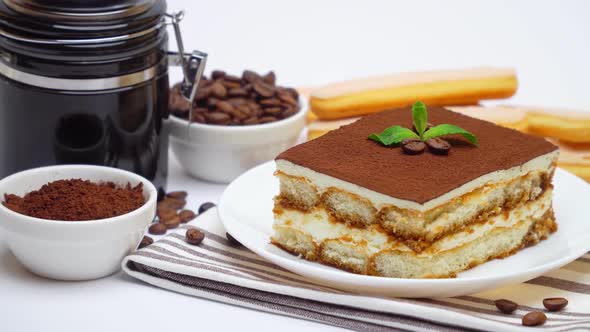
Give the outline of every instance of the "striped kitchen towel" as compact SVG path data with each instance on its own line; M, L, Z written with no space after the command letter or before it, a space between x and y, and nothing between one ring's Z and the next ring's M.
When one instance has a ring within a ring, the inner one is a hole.
M417 299L381 298L349 293L315 284L298 275L285 270L261 258L243 247L233 245L227 241L223 227L218 219L215 209L211 209L187 225L172 232L147 247L137 251L125 258L122 268L131 276L153 285L181 293L260 310L319 322L359 331L453 331L476 330L499 331L529 331L531 327L522 327L521 320L523 315L533 310L543 310L542 299L548 297L566 297L569 301L568 307L561 312L546 313L548 320L544 325L534 328L549 331L590 331L590 253L562 268L525 283L467 296L453 298ZM183 239L187 227L198 227L206 233L206 239L198 246L189 245ZM520 304L519 309L511 315L502 314L496 309L493 301L500 298L510 299Z

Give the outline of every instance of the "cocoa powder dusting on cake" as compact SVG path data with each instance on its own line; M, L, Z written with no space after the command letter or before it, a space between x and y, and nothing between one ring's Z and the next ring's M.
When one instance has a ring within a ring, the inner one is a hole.
M517 166L537 157L558 149L543 138L535 137L438 107L429 107L429 120L434 125L449 123L460 126L477 136L479 143L477 147L470 144L461 137L455 136L448 136L444 139L452 143L453 149L446 155L437 155L430 153L422 153L418 155L406 155L400 148L384 146L367 138L372 133L377 133L392 125L399 125L408 128L412 128L412 117L410 108L392 110L366 116L355 122L308 142L294 147L280 154L276 159L283 159L319 172L369 189L390 196L423 204L485 174Z
M142 206L145 202L142 182L133 187L128 183L123 187L110 182L97 183L79 179L70 179L54 181L43 186L39 189L28 193L23 197L12 194L5 194L3 205L16 212L29 216L43 219L69 221L85 221L109 218L119 216L130 212Z

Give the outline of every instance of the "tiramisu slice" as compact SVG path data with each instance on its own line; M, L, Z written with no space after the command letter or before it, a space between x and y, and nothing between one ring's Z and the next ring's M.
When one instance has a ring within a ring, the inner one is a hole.
M425 129L425 117L409 109L388 111L368 116L314 140L288 150L276 158L276 175L280 181L280 193L275 199L275 217L273 243L291 253L356 273L405 278L451 277L462 271L492 259L512 254L525 246L536 243L557 229L552 210L552 178L558 153L557 147L544 140L441 108L428 109L429 129ZM449 132L464 134L437 137Z

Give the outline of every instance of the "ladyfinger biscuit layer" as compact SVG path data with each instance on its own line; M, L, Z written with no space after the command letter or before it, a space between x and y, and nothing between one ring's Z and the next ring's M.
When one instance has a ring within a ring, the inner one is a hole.
M488 218L484 222L470 226L462 230L438 240L425 250L417 253L396 238L391 236L377 224L362 229L334 221L329 212L318 206L307 212L275 205L275 217L273 243L278 246L294 254L300 255L306 259L319 262L357 273L406 278L451 277L459 272L497 257L502 257L514 253L525 245L534 244L556 230L551 205L552 189L548 190L535 200L524 203L499 215Z
M404 73L348 81L330 85L311 91L310 103L312 111L321 119L334 119L358 116L382 111L389 108L406 106L411 104L416 100L421 100L430 105L473 105L484 99L506 98L512 96L517 88L517 80L513 69L483 67L470 69L458 70Z

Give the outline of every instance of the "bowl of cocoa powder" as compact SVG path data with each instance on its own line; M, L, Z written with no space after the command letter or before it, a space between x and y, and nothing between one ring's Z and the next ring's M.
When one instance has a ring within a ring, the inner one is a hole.
M0 180L0 229L5 242L16 257L28 270L40 276L62 280L88 280L107 276L119 270L122 259L137 248L146 227L154 219L157 200L157 189L146 179L133 173L109 167L85 165L60 165L27 170Z
M239 77L219 70L215 70L200 82L194 104L190 105L180 94L178 85L171 89L169 107L171 114L169 122L171 149L183 168L189 175L212 182L227 183L252 167L273 159L281 152L296 144L304 127L307 110L307 104L295 89L277 84L277 79L274 72L261 73L245 70Z

